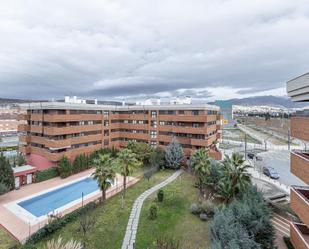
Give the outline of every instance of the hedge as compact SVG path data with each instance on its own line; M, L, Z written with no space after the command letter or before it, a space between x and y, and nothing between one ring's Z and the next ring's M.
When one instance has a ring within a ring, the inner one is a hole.
M37 172L36 175L36 182L41 182L55 177L59 176L59 173L57 168L55 167L54 167L41 171Z
M77 209L70 213L65 215L65 216L57 218L46 225L33 234L29 238L24 246L23 245L21 249L32 248L31 246L46 237L55 232L66 225L67 224L75 220L81 215L86 213L91 210L92 210L97 206L96 202L90 202L82 207L78 209Z

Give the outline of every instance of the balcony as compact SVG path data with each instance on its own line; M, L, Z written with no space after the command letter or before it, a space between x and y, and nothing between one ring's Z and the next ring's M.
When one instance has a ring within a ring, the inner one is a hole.
M31 140L29 135L21 135L23 136L19 136L19 142L25 144L31 143L30 142Z
M17 120L20 121L30 120L30 115L28 114L18 114L17 116Z
M301 140L309 141L309 110L303 110L305 111L295 113L291 118L291 136L297 138Z
M89 120L93 121L100 120L104 119L102 114L47 114L45 115L44 116L44 121L49 122L62 122L81 121L85 121Z
M87 125L73 126L55 127L44 127L44 134L49 135L61 135L77 133L83 132L92 131L102 130L102 124L98 124L96 125Z
M295 248L300 249L309 249L309 230L304 224L296 223L291 223L290 229L290 233L291 241Z
M291 201L291 207L305 224L309 227L309 187L301 186L292 186L291 189L290 197Z
M18 127L18 132L26 132L30 131L30 127L26 124L19 124Z
M19 152L25 155L31 153L31 148L28 146L19 146Z
M212 117L214 115L210 116L206 115L207 114L195 115L162 115L162 114L158 116L159 121L171 121L188 122L207 122L216 120L216 116Z
M291 172L296 176L306 183L309 184L309 151L295 150L294 149L291 153L291 163L290 161Z
M177 133L201 134L202 135L207 134L210 128L211 127L201 127L183 126L179 126L165 125L161 125L163 126L159 126L159 130L162 131L172 132Z

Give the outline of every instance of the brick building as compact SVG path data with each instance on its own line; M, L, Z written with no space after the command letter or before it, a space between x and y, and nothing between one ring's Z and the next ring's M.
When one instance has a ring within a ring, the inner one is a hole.
M26 124L19 125L18 130L24 134L20 138L20 151L26 155L29 164L35 166L40 170L53 166L65 155L72 160L79 154L87 154L105 147L113 147L122 148L130 141L145 142L153 146L167 146L174 136L182 146L187 158L197 149L204 148L209 151L210 156L221 160L221 155L214 144L221 135L221 119L220 110L217 106L205 105L181 104L157 105L127 105L119 106L77 103L55 102L46 102L44 103L32 103L21 106L27 110L26 114L18 116L20 120L25 120Z
M291 193L290 195L292 208L302 221L301 223L292 223L290 233L291 241L296 249L309 249L309 187L308 186L291 186ZM307 184L309 184L309 152L305 145L305 150L295 150L291 151L291 172ZM309 108L306 108L302 111L296 112L291 118L291 135L294 137L304 141L304 146L309 140ZM287 82L287 92L293 101L298 101L309 102L309 73L301 76Z

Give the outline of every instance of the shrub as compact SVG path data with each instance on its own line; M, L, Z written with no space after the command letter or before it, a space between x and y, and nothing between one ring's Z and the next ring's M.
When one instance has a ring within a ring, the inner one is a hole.
M156 205L155 204L151 205L151 206L149 210L149 217L152 221L153 220L157 218L157 211L158 209Z
M59 162L59 173L61 177L61 178L65 178L71 175L72 173L72 166L68 158L64 156L64 157L61 158Z
M213 217L215 208L215 206L210 200L206 200L205 202L204 200L200 206L202 214L203 213L207 214L208 217Z
M201 212L201 208L199 204L195 203L191 204L190 208L190 212L195 215L199 215Z
M55 167L54 167L41 171L37 172L36 175L36 182L41 182L55 177L59 176L59 173L57 168Z
M295 249L290 240L290 237L284 236L283 239L288 249Z
M173 138L170 144L166 147L165 154L166 165L168 168L175 169L179 169L184 159L184 155L182 147L175 138Z
M8 190L10 190L14 189L15 185L15 179L13 171L8 159L2 154L4 153L0 153L0 182L8 188Z
M164 196L164 191L161 189L160 189L157 194L158 202L163 202Z
M32 244L36 243L51 234L55 232L64 226L68 223L73 221L74 220L75 220L83 214L87 213L92 210L96 207L96 203L94 202L90 202L84 206L78 209L77 209L70 213L62 217L54 219L49 223L30 236L25 245L29 246ZM22 247L23 249L27 248L28 249L27 247Z

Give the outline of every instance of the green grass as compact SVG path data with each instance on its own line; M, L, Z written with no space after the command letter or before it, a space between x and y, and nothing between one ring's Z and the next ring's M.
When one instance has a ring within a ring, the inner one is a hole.
M165 170L157 173L151 178L149 182L145 179L142 180L127 190L125 204L124 208L121 208L121 194L118 194L107 200L106 204L104 206L100 205L88 215L95 217L96 222L94 226L89 230L86 242L87 249L120 249L124 236L126 227L133 203L137 197L150 187L160 182L167 177L171 175L174 172ZM36 244L38 249L44 248L44 246L49 239L57 238L60 234L64 240L75 239L73 240L81 241L81 234L79 220L77 220L66 225L55 233Z
M17 245L17 243L5 230L0 227L0 249L7 249L14 246L15 245Z
M179 242L181 249L194 249L205 248L210 245L208 231L208 222L202 222L198 217L191 214L190 211L190 205L194 202L198 202L198 190L193 186L194 182L194 178L186 172L164 188L164 199L163 203L158 203L156 192L144 201L136 240L136 249L153 249L157 238L164 237L169 239L171 238ZM154 220L149 219L149 208L154 203L158 204L158 217Z

